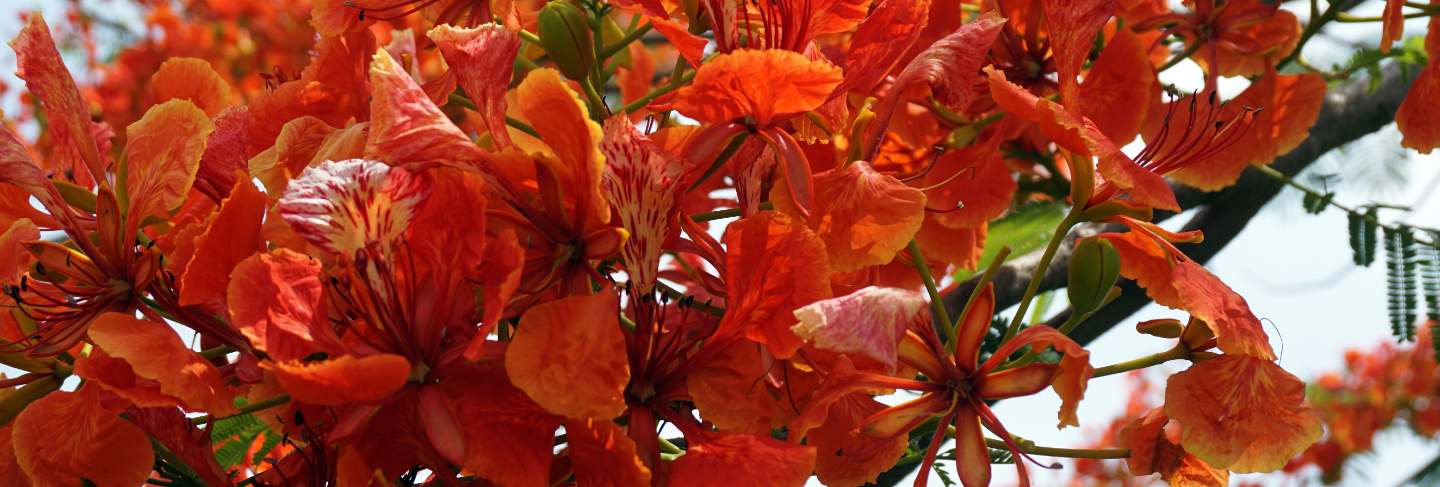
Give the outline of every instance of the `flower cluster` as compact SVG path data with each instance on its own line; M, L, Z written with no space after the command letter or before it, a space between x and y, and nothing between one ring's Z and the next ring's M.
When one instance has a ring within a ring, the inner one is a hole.
M40 130L39 141L0 128L0 281L4 286L0 362L19 371L0 398L0 474L12 485L503 485L652 485L859 486L918 463L921 486L950 438L955 475L968 487L988 485L996 449L1012 455L1022 485L1035 455L1128 459L1132 473L1177 477L1277 470L1321 436L1321 420L1305 401L1304 384L1278 366L1267 336L1246 301L1179 248L1203 237L1152 224L1153 212L1180 210L1169 180L1213 191L1300 145L1320 110L1327 84L1319 73L1283 74L1277 67L1303 41L1297 17L1269 2L1195 0L1173 13L1164 1L740 0L311 0L307 27L301 2L181 2L207 21L149 6L164 33L124 52L96 86L81 88L64 65L45 19L33 14L12 43ZM1168 379L1164 402L1128 427L1120 449L1047 449L1010 433L992 403L1051 390L1061 398L1058 427L1074 426L1090 379L1172 360L1194 364ZM1141 323L1139 331L1177 341L1169 352L1096 369L1089 351L1067 335L1116 296L1122 276L1181 318ZM994 271L957 286L968 271L999 268L1009 250L986 249L991 221L1035 204L1069 208L1053 227L1023 296L997 288ZM1056 327L1025 321L1056 252L1080 225L1125 229L1079 239L1069 260L1071 319ZM1190 57L1208 74L1202 91L1168 96L1156 73ZM1217 94L1218 76L1252 76L1249 88L1229 101ZM1430 67L1415 89L1434 84ZM994 316L1018 304L1008 323Z

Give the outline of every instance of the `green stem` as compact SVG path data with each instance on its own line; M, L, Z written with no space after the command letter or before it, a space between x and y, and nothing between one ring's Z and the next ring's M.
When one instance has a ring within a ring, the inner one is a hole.
M1275 65L1277 70L1281 70L1300 55L1308 40L1318 33L1325 24L1335 19L1341 13L1341 5L1348 2L1334 1L1330 2L1324 11L1315 16L1318 5L1312 0L1312 11L1311 20L1304 28L1296 45L1289 55Z
M1182 345L1178 345L1170 350L1095 369L1092 379L1146 368L1174 360L1184 359L1189 355Z
M199 352L199 355L206 360L212 360L216 358L222 357L238 350L227 345L221 345L216 347Z
M1170 59L1164 64L1159 67L1157 71L1162 72L1168 70L1194 54L1200 48L1200 43L1196 42L1194 45L1187 46L1186 50Z
M514 128L534 137L539 138L539 134L535 129L524 122L507 115L505 119L506 124ZM478 106L470 99L457 93L453 93L449 96L448 103L456 105L472 110L478 111Z
M602 59L607 59L613 56L622 50L628 48L629 45L642 37L654 27L648 23L630 31L615 43L601 50Z
M1030 278L1027 288L1019 304L1016 312L1004 334L1001 343L1012 339L1018 332L1031 302L1037 293L1047 271L1065 237L1073 226L1078 223L1083 205L1076 204L1071 210L1057 228Z
M694 77L695 71L688 71L680 76L680 81L671 83L667 85L655 89L643 96L622 107L620 111L629 114L644 108L650 102L659 97L669 93L677 89L690 81Z
M156 456L158 457L189 485L206 485L193 468L186 463L173 452L154 438L150 437L152 448Z
M930 298L930 304L933 316L942 324L941 328L946 335L946 340L950 343L956 342L954 323L950 318L943 302L935 281L919 249L916 241L912 239L907 245L912 261L923 281Z
M658 437L659 445L662 453L675 454L680 454L684 453L684 449L682 449L666 438Z
M220 417L216 417L209 415L203 415L191 419L191 424L198 426L232 417L249 414L267 409L285 404L291 401L290 395L286 394L282 394L275 397L254 403L248 404L238 409L237 413L233 415Z
M592 117L600 117L599 120L608 117L609 109L603 99L597 91L594 83L586 81L581 83L585 95L587 100L591 106Z
M1128 449L1113 448L1109 449L1085 449L1050 447L1035 445L1026 440L1012 435L1012 440L1016 442L1021 451L1033 455L1053 457L1090 459L1121 459L1128 458L1130 453ZM985 441L990 448L1009 450L1008 445L1003 440L986 437Z

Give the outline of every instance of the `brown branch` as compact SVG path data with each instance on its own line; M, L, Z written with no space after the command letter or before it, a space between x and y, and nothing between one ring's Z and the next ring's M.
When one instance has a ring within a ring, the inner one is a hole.
M1391 64L1384 69L1379 87L1372 93L1367 92L1368 80L1358 80L1331 90L1307 139L1293 151L1276 159L1270 166L1287 175L1294 176L1312 164L1325 153L1379 130L1391 122L1398 107L1408 91L1412 78L1404 76L1398 66ZM1189 257L1203 264L1233 240L1260 209L1283 189L1283 183L1261 174L1247 171L1234 186L1217 192L1207 192L1177 186L1176 195L1183 209L1202 207L1184 228L1204 230L1206 238L1203 243L1181 247ZM1089 343L1151 301L1132 283L1126 281L1121 297L1090 318L1071 334L1081 344ZM995 277L997 308L1002 309L1015 304L1022 296L1040 256L1033 252L1004 265ZM1041 284L1041 291L1064 288L1070 251L1076 238L1113 230L1099 225L1087 225L1075 230L1060 250ZM958 285L943 298L946 305L955 315L975 285L975 278ZM1048 321L1059 324L1067 317L1068 311ZM1158 220L1174 215L1156 215Z

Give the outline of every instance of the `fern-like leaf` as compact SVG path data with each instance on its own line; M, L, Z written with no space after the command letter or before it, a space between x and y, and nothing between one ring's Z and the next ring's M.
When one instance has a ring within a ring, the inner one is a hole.
M1416 280L1415 243L1413 231L1407 227L1402 226L1394 229L1385 228L1384 234L1386 253L1387 287L1387 304L1392 332L1399 341L1411 341L1414 337L1414 323L1418 306L1416 289Z

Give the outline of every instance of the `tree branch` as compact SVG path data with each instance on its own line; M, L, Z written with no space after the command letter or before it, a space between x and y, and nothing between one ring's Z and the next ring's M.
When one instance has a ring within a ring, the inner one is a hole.
M1398 65L1391 64L1384 69L1379 87L1372 93L1367 92L1368 80L1358 80L1331 90L1307 139L1293 151L1276 159L1270 167L1292 177L1312 164L1325 153L1379 130L1393 121L1394 115L1409 89L1413 77L1405 77ZM1203 243L1181 247L1189 257L1202 264L1206 262L1234 239L1259 210L1283 189L1283 183L1261 174L1246 172L1235 185L1217 192L1205 192L1186 187L1176 187L1177 199L1183 209L1203 207L1184 228L1203 230L1206 238ZM1123 295L1074 330L1071 336L1083 344L1090 342L1149 302L1143 291L1128 281L1122 286ZM1029 282L1029 277L1039 260L1039 253L1033 253L1004 264L994 279L998 310L1008 307L1018 302ZM1085 225L1074 231L1057 254L1054 264L1042 279L1041 291L1065 288L1070 255L1075 239L1117 229L1107 225ZM942 298L952 314L957 313L978 280L973 278L956 286ZM1061 323L1069 315L1067 310L1048 322ZM1156 216L1157 222L1174 215L1165 214Z

